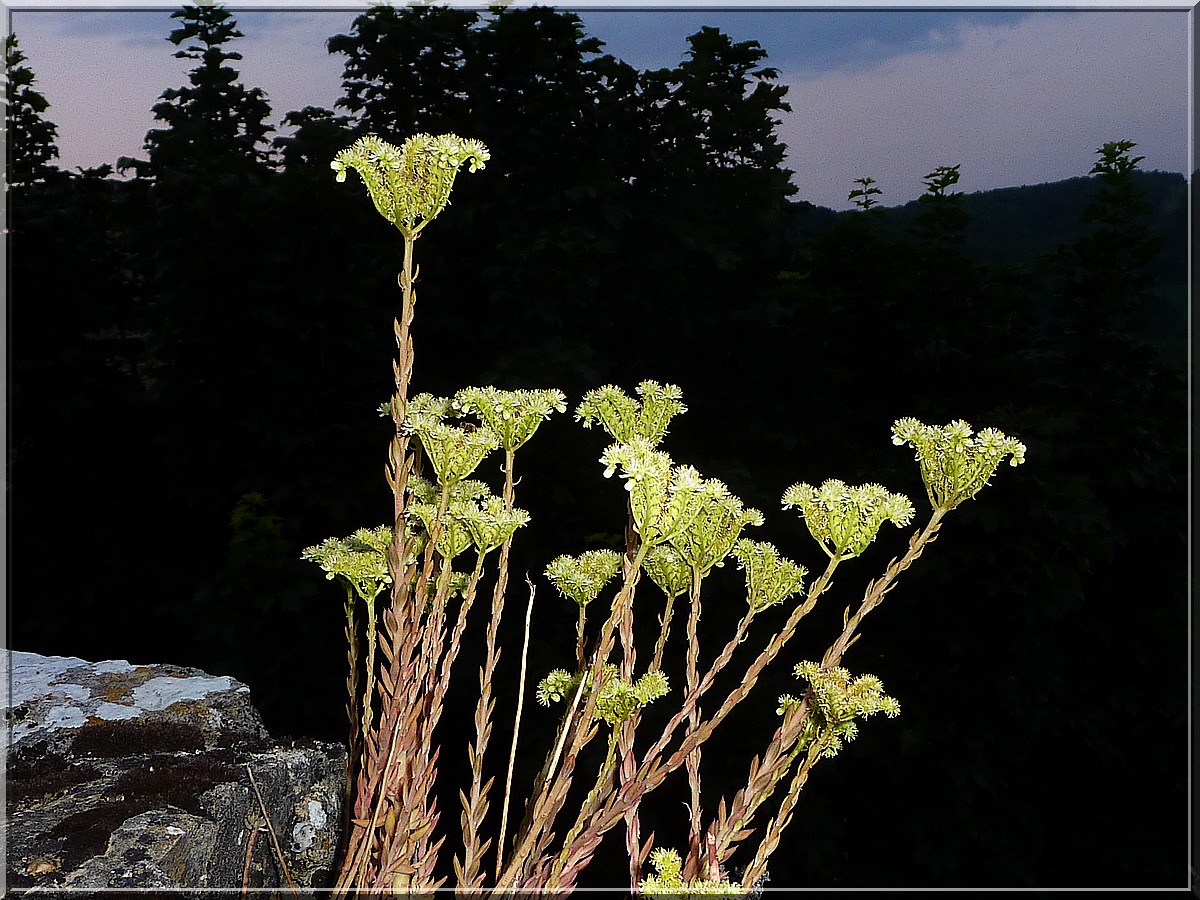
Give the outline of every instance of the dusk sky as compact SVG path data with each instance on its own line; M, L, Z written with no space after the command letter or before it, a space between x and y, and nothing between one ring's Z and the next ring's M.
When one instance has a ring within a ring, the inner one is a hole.
M970 192L1085 175L1106 140L1133 139L1145 169L1189 172L1189 9L1179 2L1148 9L977 9L952 11L908 5L902 9L804 8L745 9L656 4L625 8L610 2L562 5L581 14L586 32L606 42L604 50L642 69L677 65L687 49L686 37L706 25L716 25L737 40L757 40L768 53L766 64L778 68L792 110L778 127L801 199L844 210L854 178L870 175L878 181L886 205L905 203L922 193L922 176L941 165L961 164L961 189ZM37 77L36 87L52 104L46 116L58 126L59 165L68 169L112 163L121 155L140 157L145 133L154 126L150 109L165 89L183 85L193 61L175 59L167 35L175 23L168 16L178 3L143 3L137 10L96 3L89 9L45 9L46 3L10 2L10 24ZM367 3L258 4L252 12L228 4L245 36L231 48L242 53L241 82L265 90L277 121L289 111L309 105L332 107L339 97L343 58L324 49L327 37L349 31L354 17Z

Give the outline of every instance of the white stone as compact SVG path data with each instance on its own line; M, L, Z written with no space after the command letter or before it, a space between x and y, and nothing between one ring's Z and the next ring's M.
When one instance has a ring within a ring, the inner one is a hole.
M133 705L145 711L154 711L163 710L175 703L185 701L200 700L212 693L230 690L233 686L233 680L227 676L193 677L181 677L159 676L149 680L133 691Z

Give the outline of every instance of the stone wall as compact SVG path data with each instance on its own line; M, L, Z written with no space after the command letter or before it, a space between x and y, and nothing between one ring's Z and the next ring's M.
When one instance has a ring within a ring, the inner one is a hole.
M170 665L135 665L122 661L95 662L5 650L5 663L11 671L11 696L6 698L6 887L30 893L71 889L73 896L89 896L94 889L229 889L286 887L288 876L299 889L329 886L341 836L346 754L344 746L311 741L280 743L270 739L244 685L231 678Z

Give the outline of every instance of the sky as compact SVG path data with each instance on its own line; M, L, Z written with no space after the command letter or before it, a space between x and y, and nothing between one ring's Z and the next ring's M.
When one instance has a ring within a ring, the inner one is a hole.
M791 108L777 127L800 199L843 210L855 178L874 177L885 205L903 204L923 192L922 176L943 165L961 165L960 187L965 193L1086 175L1105 141L1135 140L1143 169L1191 172L1189 135L1190 11L1175 0L1158 9L981 8L950 10L909 5L902 9L830 8L838 5L743 8L699 3L626 5L611 1L561 5L580 14L586 32L605 41L605 51L639 68L675 66L685 57L688 35L709 24L720 28L736 40L757 40L767 52L766 64L778 69ZM166 40L177 3L141 3L138 9L81 1L68 10L9 0L9 22L37 78L35 86L52 105L45 116L58 126L59 166L68 169L112 163L120 156L140 157L145 133L155 126L150 109L164 90L183 85L193 61L173 59L174 46ZM325 51L326 38L349 31L354 16L368 4L334 1L317 10L314 3L228 5L245 37L229 48L242 53L241 82L265 90L277 121L289 111L309 105L332 107L340 95L342 57Z

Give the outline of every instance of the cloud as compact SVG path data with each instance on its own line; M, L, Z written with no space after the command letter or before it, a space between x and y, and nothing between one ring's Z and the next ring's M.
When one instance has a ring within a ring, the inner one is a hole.
M604 51L642 69L679 64L688 48L686 37L706 25L719 28L736 41L757 41L768 54L767 64L785 69L795 75L862 70L896 56L930 49L951 50L956 45L959 23L1011 24L1029 16L1030 12L989 10L951 11L887 11L787 9L699 10L631 10L579 13L588 34L606 41Z
M62 41L83 41L104 39L112 48L126 49L137 46L168 50L167 34L177 23L170 18L171 10L145 10L127 9L100 11L73 11L67 15L55 10L15 10L12 15L12 28L24 42L26 32L33 32Z
M1126 138L1138 142L1144 168L1187 171L1187 12L1139 12L1039 13L1012 24L958 23L954 52L930 51L895 57L867 71L812 75L782 72L793 111L780 128L801 198L836 208L848 208L846 198L855 178L871 175L884 191L881 201L889 205L907 202L923 192L922 177L940 165L962 164L962 188L967 191L1061 179L1088 173L1096 150L1106 141Z

